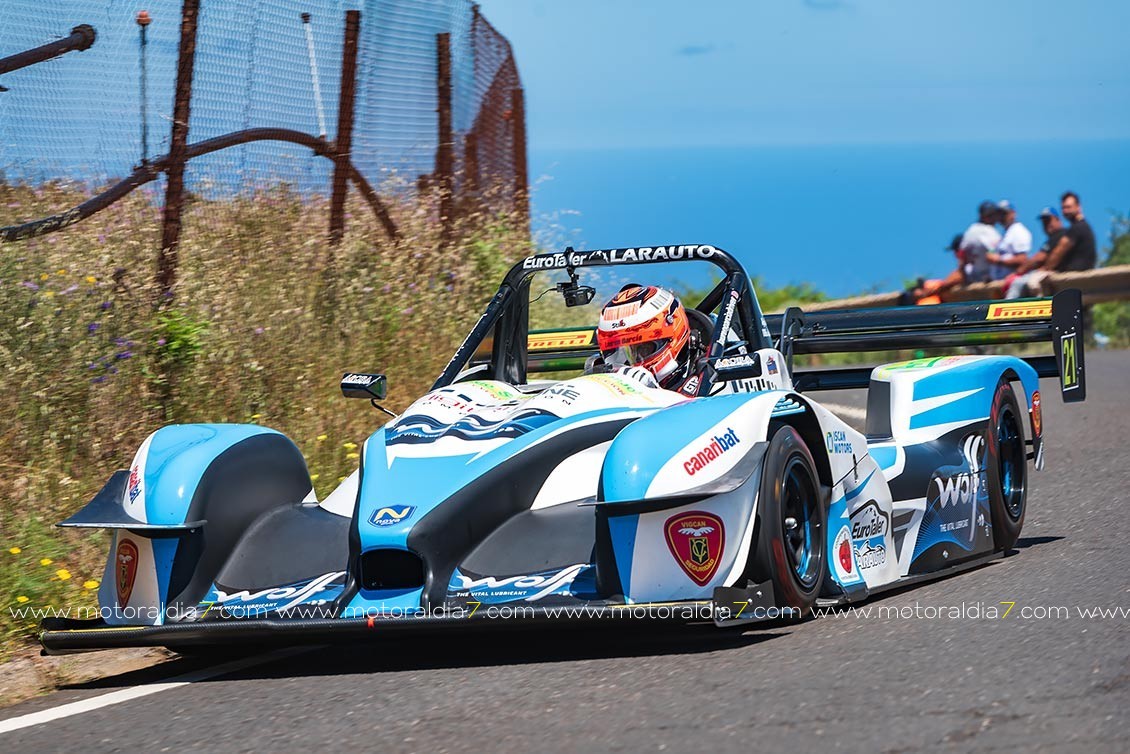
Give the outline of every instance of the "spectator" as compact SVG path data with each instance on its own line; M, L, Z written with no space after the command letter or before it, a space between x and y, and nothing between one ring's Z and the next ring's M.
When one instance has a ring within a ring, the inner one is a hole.
M1097 258L1096 240L1092 228L1086 220L1077 194L1069 190L1061 196L1061 208L1063 216L1072 223L1064 235L1050 253L1044 268L1056 271L1079 271L1092 269L1096 266Z
M1055 248L1066 232L1058 213L1053 207L1044 207L1038 216L1042 224L1046 237L1045 242L1035 254L1029 259L1024 259L1018 267L1018 272L1011 275L1006 280L1006 298L1019 298L1025 296L1027 286L1039 274L1035 272L1020 273L1020 269L1027 265L1038 268L1045 263L1051 250Z
M916 285L899 294L898 306L937 304L943 302L938 292L945 281L940 279L927 280L921 277L916 280ZM949 245L945 247L945 251L955 254L959 262L960 268L961 256L960 247L963 234L958 234L953 237Z
M945 250L953 253L957 261L957 268L944 278L925 280L919 277L916 287L901 294L899 300L899 305L918 304L922 305L942 303L944 292L954 287L962 285L966 281L967 257L962 247L966 234L959 234L954 236L951 242Z
M1037 261L1038 254L1017 268L1017 274L1026 277L1025 283L1030 287L1037 287L1043 276L1050 272L1079 271L1095 268L1097 260L1096 242L1093 231L1084 216L1077 193L1070 191L1064 193L1061 199L1061 207L1063 214L1072 224L1056 241L1054 246L1050 246L1045 257Z
M1005 232L995 252L991 252L986 256L993 265L993 279L1003 279L1024 263L1032 249L1032 234L1023 224L1016 219L1017 215L1015 208L1009 200L1002 200L997 205Z
M992 279L992 271L988 258L988 254L996 251L1002 239L995 225L1000 214L998 206L992 202L984 201L979 205L979 220L970 225L962 237L961 246L962 268L964 284L987 282Z

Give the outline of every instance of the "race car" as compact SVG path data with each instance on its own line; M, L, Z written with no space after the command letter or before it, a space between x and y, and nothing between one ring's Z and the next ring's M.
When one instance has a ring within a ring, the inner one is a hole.
M317 499L303 456L284 434L257 425L192 424L161 427L143 442L129 468L115 472L94 499L60 526L105 528L112 536L95 619L43 621L40 639L47 653L157 644L186 651L220 645L319 642L510 620L548 621L636 616L734 624L804 616L815 606L842 604L984 563L1014 547L1026 515L1028 462L1042 469L1045 454L1039 378L1057 376L1063 401L1084 400L1085 384L1080 293L1066 290L1053 298L904 308L764 315L742 265L719 247L692 244L536 254L516 263L431 390L371 434L362 446L359 468L323 500ZM628 372L595 369L596 337L591 318L570 315L568 327L540 327L549 293L565 314L585 313L601 280L616 283L642 265L675 276L689 263L708 266L716 282L687 306L688 319L705 349L705 368L690 395L663 389ZM939 355L872 367L802 368L801 355L903 349L950 349L1050 342L1052 355ZM823 389L866 389L866 432L859 432L813 397ZM341 380L342 393L382 408L388 382L379 374L349 372Z

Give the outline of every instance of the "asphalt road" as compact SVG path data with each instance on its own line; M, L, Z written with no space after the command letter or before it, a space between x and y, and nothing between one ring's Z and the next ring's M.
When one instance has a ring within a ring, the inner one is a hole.
M1048 470L1032 474L1027 520L1017 554L981 568L874 600L871 607L904 608L909 617L841 614L789 626L738 633L714 630L557 630L374 642L361 646L316 649L110 706L0 735L4 750L298 750L329 743L340 749L413 751L770 750L788 746L797 752L828 749L906 752L929 748L1092 751L1130 751L1130 617L1082 618L1076 609L1130 607L1130 497L1126 491L1130 405L1130 352L1088 354L1089 401L1064 407L1052 381L1043 390ZM151 669L57 692L1 711L0 721L126 690L204 667L201 660L179 660ZM931 610L963 608L967 617L927 616ZM1039 609L1063 607L1069 614L1039 618ZM990 607L1002 612L1014 601L1008 617L985 617ZM858 397L835 396L836 402L860 404Z

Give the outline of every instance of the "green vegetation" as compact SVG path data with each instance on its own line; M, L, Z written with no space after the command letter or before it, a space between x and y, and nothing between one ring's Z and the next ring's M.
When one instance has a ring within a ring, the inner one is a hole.
M128 467L136 448L153 429L172 422L252 422L272 426L291 436L305 454L319 494L324 495L357 466L357 444L384 421L361 401L347 402L337 388L343 370L384 371L389 375L391 409L402 408L427 389L478 316L507 267L530 250L505 216L483 220L452 251L440 252L437 228L427 208L407 204L393 208L406 240L393 249L362 203L350 207L349 234L331 258L324 243L327 208L281 187L251 197L225 201L193 200L186 215L176 296L171 307L154 310L155 249L159 246L159 210L138 194L65 231L0 249L0 548L0 659L11 649L10 637L32 637L36 619L14 617L8 608L75 608L95 605L108 535L51 528L91 498L115 469ZM81 194L63 187L0 187L0 226L46 215L82 200Z
M1121 301L1098 304L1093 308L1093 328L1096 333L1100 333L1110 338L1109 347L1130 347L1130 302ZM1130 264L1130 216L1117 214L1112 225L1111 244L1102 263L1104 267Z

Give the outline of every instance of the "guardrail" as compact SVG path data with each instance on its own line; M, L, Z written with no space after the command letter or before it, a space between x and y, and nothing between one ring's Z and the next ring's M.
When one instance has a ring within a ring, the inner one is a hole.
M1130 300L1130 264L1076 272L1049 273L1040 282L1040 289L1032 295L1050 296L1060 291L1075 288L1082 292L1084 305L1120 300ZM835 300L802 304L801 308L807 312L847 309L879 308L897 306L901 292L896 291ZM989 283L980 283L948 291L945 298L946 302L957 302L1002 299L1005 294L1000 280Z

